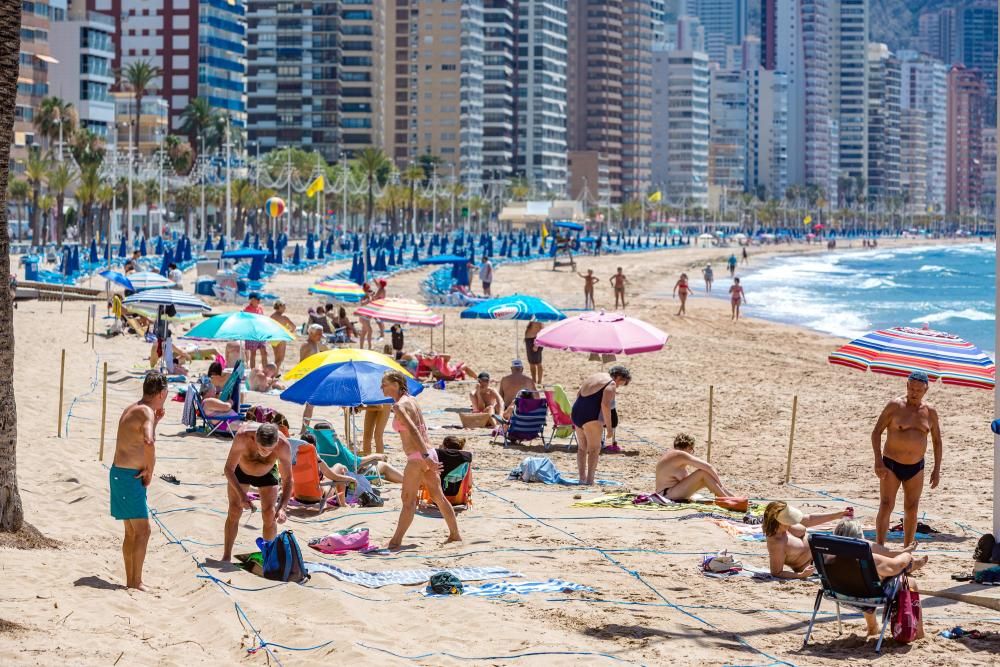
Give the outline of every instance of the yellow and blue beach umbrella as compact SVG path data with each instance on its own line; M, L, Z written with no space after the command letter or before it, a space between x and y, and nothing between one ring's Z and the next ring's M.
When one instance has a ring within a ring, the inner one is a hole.
M377 364L382 366L384 370L396 370L407 376L412 377L409 371L385 354L371 350L351 348L352 349L334 349L314 354L301 361L282 376L286 380L296 380L304 377L318 368L329 365L344 363L348 361L357 361Z
M359 302L365 295L363 288L355 282L349 280L337 279L339 280L320 281L307 289L310 293L328 296L339 301L354 303Z
M313 371L284 391L279 398L294 403L327 406L354 407L364 405L391 404L392 400L384 395L381 388L382 378L386 369L384 365L363 361L348 361L342 363L323 366ZM407 377L407 390L410 395L416 395L423 391L423 385L410 377Z

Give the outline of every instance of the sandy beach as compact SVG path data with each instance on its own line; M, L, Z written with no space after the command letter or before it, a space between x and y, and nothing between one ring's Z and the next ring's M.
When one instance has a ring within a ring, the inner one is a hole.
M19 482L27 521L59 546L29 550L0 548L0 662L13 665L124 665L325 664L482 664L807 665L975 665L1000 663L1000 612L939 598L924 598L926 638L906 647L889 640L878 658L860 617L845 610L844 633L838 636L833 603L825 602L810 645L801 646L817 588L815 582L709 578L700 572L701 556L726 548L747 565L768 566L763 542L741 541L699 512L575 507L573 503L616 491L652 492L655 461L680 430L695 436L698 456L706 453L709 387L715 387L712 462L733 491L760 501L786 499L808 511L854 507L867 528L873 528L879 488L872 467L870 431L885 402L905 391L901 380L829 365L825 358L842 340L758 318L731 322L723 262L731 249L672 249L629 255L579 258L578 269L598 274L597 307L614 304L608 278L619 265L631 281L627 311L671 334L662 352L621 359L633 372L633 382L619 392L621 454L601 456L598 478L620 482L622 487L550 487L505 479L521 459L541 453L541 442L503 450L485 431L455 431L469 386L461 383L425 390L419 399L435 442L448 434L465 435L474 454L474 505L458 516L464 543L441 546L447 531L439 517L418 514L405 542L413 547L393 556L324 556L304 548L306 558L353 570L378 571L426 567L499 566L521 574L524 581L567 580L594 590L503 597L424 597L422 586L365 588L317 573L305 585L277 584L219 562L226 502L222 469L229 441L184 432L180 403L170 401L157 437L157 466L148 499L156 517L145 568L150 595L122 588L121 527L108 513L108 480L118 416L138 395L149 346L130 334L85 344L85 303L26 302L15 312ZM976 539L990 527L992 502L991 392L932 384L927 398L940 412L945 445L941 486L924 489L921 519L941 532L919 546L931 559L917 581L922 589L999 594L951 580L951 574L969 571ZM446 352L499 379L515 353L513 323L459 320L459 308L434 308L446 316ZM497 267L494 294L526 293L544 297L562 309L583 308L583 280L544 261ZM388 542L399 512L399 487L389 484L383 508L293 512L288 525L302 542L359 523L370 529L375 544ZM296 324L317 301L305 288L340 265L306 274L279 274L266 289L283 297ZM546 350L545 383L561 383L572 397L584 376L600 367L584 355ZM417 297L427 269L390 277L389 296ZM696 290L682 319L669 292L684 269ZM244 515L235 553L252 551L261 526L260 514ZM103 363L108 369L108 427L103 463L98 460ZM67 360L63 438L56 437L60 353L65 347ZM285 411L297 431L302 408L251 392L244 400ZM791 484L783 483L794 396L798 405ZM576 478L576 455L558 446L549 456L562 473ZM956 625L991 633L983 640L947 640L937 634ZM700 270L707 260L715 264L717 299L704 296ZM406 347L430 349L429 331L409 329ZM806 251L806 246L751 250L751 269L769 253ZM389 460L402 468L399 438L387 430ZM317 410L342 430L340 410ZM523 356L523 325L517 324L518 356ZM166 484L158 475L175 474L181 485ZM436 350L443 344L440 328L433 333ZM752 301L752 274L743 282Z

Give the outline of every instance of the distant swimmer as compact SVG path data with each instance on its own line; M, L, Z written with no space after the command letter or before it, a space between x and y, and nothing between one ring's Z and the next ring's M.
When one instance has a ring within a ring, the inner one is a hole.
M686 273L682 273L675 285L673 291L673 296L677 298L678 294L680 298L680 307L677 313L678 316L686 315L686 301L691 289L688 282L688 277Z
M707 264L702 272L705 284L706 293L711 293L713 280L714 280L714 272L712 268L711 264Z
M731 319L735 321L739 320L741 304L745 301L745 294L739 278L735 276L733 284L729 290L732 312Z
M871 442L875 458L874 471L880 482L880 503L876 521L876 540L880 545L885 543L898 491L902 486L904 506L904 545L915 540L919 502L923 490L925 461L928 433L933 443L934 465L930 479L932 489L937 487L940 481L943 446L937 410L922 401L928 389L929 378L925 372L915 371L908 376L905 395L889 402L882 411L871 434ZM883 431L887 433L883 449L881 439Z

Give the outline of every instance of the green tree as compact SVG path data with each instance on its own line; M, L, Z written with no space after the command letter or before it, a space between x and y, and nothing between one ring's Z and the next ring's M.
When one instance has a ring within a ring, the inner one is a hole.
M93 219L93 207L97 199L102 186L97 165L87 164L81 166L81 170L78 186L75 193L75 197L80 207L81 241L97 237L94 233L95 227Z
M210 105L207 98L198 97L190 101L181 114L181 122L180 131L187 137L190 144L196 152L200 149L202 136L204 137L205 148L208 152L215 148L221 148L223 137L218 136L218 126L217 122L219 114Z
M55 217L56 221L55 232L55 243L61 244L65 229L64 205L66 192L72 185L76 175L68 162L56 163L48 172L46 178L48 192L55 200Z
M76 123L76 116L72 104L57 97L44 97L41 102L38 110L34 117L34 126L41 137L47 150L52 153L51 146L58 141L61 128L64 145L72 139Z
M138 155L141 108L142 101L150 85L154 80L162 75L162 71L150 62L142 60L133 62L118 72L119 81L127 85L132 90L134 97L134 123L133 134L135 155Z
M89 130L83 129L79 129L74 134L70 150L74 160L82 167L87 164L94 164L99 165L103 162L105 150L104 143L101 137Z
M355 162L363 174L367 192L365 217L366 225L363 236L364 242L363 255L365 263L366 275L368 270L367 261L367 239L372 229L374 208L374 193L376 185L384 185L392 166L391 162L381 149L369 147L364 149L358 153Z
M24 210L31 195L31 187L27 181L18 179L10 180L8 187L8 196L9 200L15 202L18 214L18 242L22 241L24 222L25 224Z
M402 177L403 181L408 185L409 191L409 204L410 212L411 232L415 232L416 228L416 187L418 183L422 183L426 177L426 173L423 167L419 164L414 163L409 165L403 172Z
M32 244L40 247L43 245L40 209L40 200L42 193L42 185L45 179L49 166L49 162L42 154L39 148L33 147L29 152L26 166L25 175L32 191L31 219L32 229Z

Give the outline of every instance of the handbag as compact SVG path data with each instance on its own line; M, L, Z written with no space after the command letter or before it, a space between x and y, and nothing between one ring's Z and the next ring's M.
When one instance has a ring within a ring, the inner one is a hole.
M921 606L918 592L911 589L908 577L904 573L900 579L891 621L892 635L894 640L900 643L910 643L916 639L921 625Z

